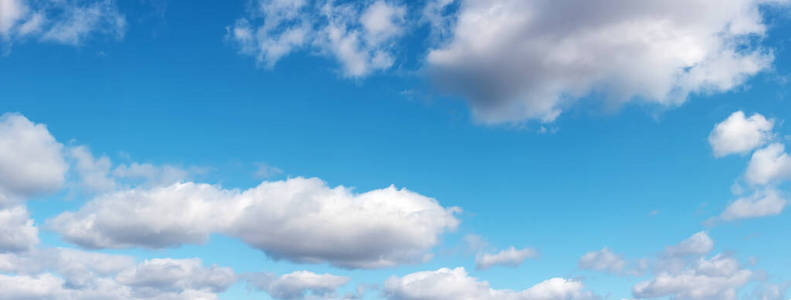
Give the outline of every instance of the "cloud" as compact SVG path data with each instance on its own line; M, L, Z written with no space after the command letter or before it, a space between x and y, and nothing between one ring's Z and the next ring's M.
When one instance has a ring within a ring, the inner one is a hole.
M484 123L516 122L531 119L551 122L573 103L591 96L601 96L613 104L635 101L670 107L682 104L690 93L712 93L728 91L738 87L750 77L770 67L773 60L772 52L753 42L765 36L766 29L759 7L768 2L759 0L718 1L706 0L642 1L638 2L614 0L578 1L462 0L449 30L453 35L430 50L426 59L429 73L440 88L462 96L470 104L475 118Z
M611 250L607 248L600 249L602 250L589 252L582 256L579 261L578 264L581 269L600 271L602 271L616 274L622 272L626 263L622 256L612 252Z
M22 115L5 113L0 118L0 206L9 205L17 202L23 197L52 192L60 188L64 182L64 177L68 167L62 155L62 145L55 140L44 125L31 122Z
M236 237L274 258L306 263L327 263L346 268L373 268L394 266L402 263L422 261L428 257L426 251L438 243L440 234L456 228L458 221L453 215L459 208L443 208L435 200L405 189L397 189L393 186L358 194L343 186L331 188L319 179L298 177L282 181L263 182L258 186L244 191L223 189L217 186L188 182L159 187L130 189L98 196L76 212L66 212L49 221L48 225L66 240L88 248L112 248L141 247L154 248L173 247L187 243L205 243L211 233L221 233Z
M694 234L676 245L667 247L665 253L670 256L678 256L701 255L708 253L714 248L714 241L710 238L706 232L701 231Z
M86 189L93 191L110 191L116 188L116 183L114 179L110 177L110 172L112 165L110 159L106 156L95 158L86 146L77 146L69 149L69 153L74 162L76 171L79 177L81 186Z
M69 148L69 157L77 174L78 183L85 191L101 193L109 192L120 189L126 189L136 186L157 186L168 185L188 179L196 174L206 172L203 168L195 167L183 168L171 165L156 165L148 163L132 162L128 164L119 164L114 167L112 161L106 156L95 157L87 146L81 145Z
M17 206L0 210L0 253L5 252L17 252L30 250L39 242L38 235L38 229L33 225L33 220L29 219L28 213L23 206Z
M235 275L231 269L222 267L204 267L199 259L152 259L136 264L132 258L127 256L103 254L63 248L41 249L19 254L0 254L0 270L4 272L0 277L0 288L3 292L0 299L145 299L159 300L217 299L216 295L229 287L235 280Z
M189 290L206 292L215 294L223 291L236 281L235 274L230 268L213 266L204 268L200 259L194 258L192 259L155 259L147 260L133 268L125 269L116 276L115 280L119 283L132 288L132 294L138 297L152 297L169 293L176 293Z
M763 145L772 138L772 129L774 125L774 120L767 120L762 114L754 114L747 119L742 111L736 111L730 115L727 119L715 125L709 136L708 140L716 157L720 157L732 154L744 154L748 153L754 149Z
M185 180L189 178L194 174L203 172L203 169L194 167L186 169L170 165L156 165L148 163L141 163L133 162L129 164L122 164L118 166L113 170L112 175L119 179L126 179L141 182L146 185L166 185Z
M283 57L295 51L305 50L334 58L339 62L344 76L354 78L366 76L375 71L389 69L394 63L393 45L395 38L401 36L405 30L405 21L406 7L381 0L369 4L355 3L338 4L334 1L308 1L260 0L255 2L247 17L238 19L235 24L227 28L227 38L237 46L241 54L255 57L258 63L271 68Z
M596 299L591 292L585 290L583 284L579 281L560 278L549 279L522 291L502 290L492 289L487 282L468 276L464 268L459 267L454 269L443 268L433 271L425 271L413 273L400 277L391 277L385 282L384 292L388 300L414 300L475 299L479 300L490 299L539 300L551 300Z
M741 269L736 260L722 255L716 255L710 259L700 258L691 266L679 272L672 273L668 272L661 273L651 280L638 283L633 287L633 295L637 298L646 298L669 297L673 299L688 299L692 300L703 299L736 299L738 289L745 285L751 278L752 271Z
M297 271L279 276L269 273L255 273L247 275L247 281L257 289L265 291L271 296L276 299L305 299L309 295L317 298L326 299L332 298L337 289L349 282L350 278L328 274L318 274L307 271Z
M748 196L741 197L730 203L720 216L710 218L706 223L710 225L718 222L777 215L783 211L787 202L775 186L791 177L791 159L785 151L785 145L778 142L773 142L753 152L743 177L752 193ZM732 114L723 122L716 124L709 137L709 141L714 151L715 156L719 157L734 153L746 154L755 149L764 145L773 139L775 135L772 131L774 120L767 120L762 114L754 114L747 119L742 111L737 111ZM744 193L741 186L737 181L731 189L738 195Z
M57 1L53 0L45 1L35 1L3 0L0 4L4 11L0 13L0 35L7 41L35 38L44 41L70 45L80 45L91 36L98 35L107 35L122 39L126 31L127 23L124 15L120 13L114 1L110 0L88 1Z
M674 246L667 247L665 252L660 255L659 259L653 266L654 277L648 280L642 281L633 286L632 293L635 298L660 298L694 300L737 300L738 291L754 278L753 271L743 268L735 258L722 254L717 254L709 258L705 257L714 247L713 241L703 232L698 232L687 239Z
M782 197L778 191L771 189L757 192L747 197L740 198L730 204L721 215L719 219L730 221L740 219L753 218L776 215L780 214L787 205L787 201Z
M534 249L530 248L517 249L512 246L493 254L486 253L480 254L476 256L476 269L487 269L493 266L507 266L516 267L520 265L528 258L534 258L538 256L538 252Z
M283 170L265 163L257 163L256 165L256 169L254 173L255 177L260 179L264 178L270 178L283 174Z
M755 151L751 158L744 176L746 181L752 184L763 185L771 183L791 177L791 160L785 151L785 145L778 143L773 143L763 148Z

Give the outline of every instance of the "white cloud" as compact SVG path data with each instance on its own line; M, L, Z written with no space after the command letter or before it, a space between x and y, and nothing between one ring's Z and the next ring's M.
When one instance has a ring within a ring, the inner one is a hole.
M714 246L714 241L710 238L706 232L701 231L680 242L679 244L667 247L665 253L669 256L679 256L702 255L711 251Z
M70 149L69 153L75 164L75 169L79 176L81 186L92 191L110 191L116 188L116 183L109 173L112 167L110 159L106 156L95 158L86 146L78 146Z
M614 104L637 101L675 107L686 101L688 94L730 91L739 86L748 78L770 67L773 60L772 51L750 42L765 36L766 29L759 7L769 1L755 0L720 1L712 0L633 1L611 0L579 1L461 0L454 24L448 27L453 36L431 49L427 57L427 67L435 82L443 89L461 95L470 103L475 117L485 123L517 122L528 119L552 121L573 103L590 96L602 96Z
M243 191L223 189L217 186L187 182L161 187L132 189L99 196L76 212L65 212L48 222L51 228L61 234L67 240L86 247L95 248L145 247L153 248L172 247L185 243L204 243L211 233L222 233L239 238L274 258L309 263L327 263L348 268L372 268L393 266L402 263L422 261L428 257L426 251L438 243L440 234L457 226L458 221L453 215L459 208L443 208L435 200L407 190L390 187L358 194L343 186L331 188L319 179L294 178L283 181L263 182L259 186Z
M0 270L7 274L0 275L0 288L3 292L0 299L141 299L162 300L217 299L217 294L228 288L235 280L235 275L231 269L216 266L208 267L202 266L200 259L151 259L136 265L131 257L88 252L72 249L54 248L17 254L0 254Z
M720 218L727 221L742 219L776 215L780 214L787 205L787 201L782 197L778 191L769 188L768 190L756 192L752 195L740 198L730 204L721 215Z
M20 197L35 195L54 191L60 188L64 181L64 176L68 166L62 157L62 145L55 140L44 125L33 123L23 116L18 114L7 114L0 115L0 201L0 206L18 202Z
M0 28L0 32L5 40L9 41L33 37L41 40L71 45L80 45L92 35L109 35L119 39L123 38L127 25L125 17L119 11L114 1L110 0L86 1L58 1L54 0L38 1L0 0Z
M538 252L534 249L530 248L517 249L512 246L493 254L486 253L480 254L476 256L476 269L487 269L495 265L516 267L520 265L528 258L534 258L538 256Z
M736 111L725 120L715 125L708 139L711 146L716 157L720 157L732 154L746 154L754 149L763 145L771 139L774 122L772 119L767 120L762 114L754 114L747 119L742 111Z
M600 249L602 250L589 252L581 257L578 264L581 269L593 270L614 273L618 273L622 272L626 263L622 256L612 252L611 250L607 248Z
M23 206L17 206L0 210L0 253L5 252L11 252L26 251L31 249L39 242L38 237L38 229L34 226L33 221L30 219L26 210Z
M745 173L745 180L749 183L762 185L772 183L782 179L786 179L791 177L791 160L785 151L785 145L778 143L773 143L763 148L755 151L752 156Z
M195 167L183 168L171 165L156 165L149 163L132 162L127 164L119 164L114 167L112 161L105 155L96 158L87 146L74 146L69 149L69 156L74 166L80 186L86 191L104 193L136 186L159 186L168 185L186 180L196 174L205 172L204 168Z
M257 289L265 291L271 296L276 299L304 299L310 296L323 299L328 299L334 296L337 289L349 282L350 278L328 274L318 274L307 271L298 271L278 276L268 273L257 273L248 275L247 280Z
M194 258L192 259L155 259L147 260L136 266L122 271L114 278L117 282L131 288L134 296L143 298L188 290L207 292L213 294L222 292L236 281L235 274L230 268L213 266L204 268L200 259Z
M713 242L704 232L699 232L678 244L667 248L653 267L654 277L648 280L642 281L633 286L632 293L635 298L660 298L692 300L736 300L739 294L739 290L755 278L753 271L743 268L736 259L727 255L719 254L709 258L705 257L713 248Z
M579 281L560 278L552 278L537 284L527 289L519 291L492 289L487 282L468 276L464 268L459 267L454 269L443 268L433 271L425 271L413 273L400 277L391 277L385 282L384 291L388 299L397 300L442 300L446 299L475 300L495 299L502 300L561 300L584 299L596 299L591 292L585 290L583 284Z
M27 12L28 8L22 0L0 0L0 34L8 35L11 29Z
M270 0L259 0L246 18L238 19L234 25L229 27L227 37L239 47L240 53L256 57L257 62L271 68L284 56L292 52L307 49L320 54L333 57L340 63L344 77L363 77L375 71L389 69L394 63L392 46L395 38L403 34L406 10L405 6L381 0L365 5L358 3L338 4L334 1L311 3L304 1Z
M710 259L700 258L691 266L678 272L664 272L657 275L654 279L637 283L633 288L633 295L637 298L646 298L669 297L673 299L688 299L692 300L715 299L729 300L737 298L737 290L746 284L751 279L752 271L741 269L736 260L722 255L717 255Z

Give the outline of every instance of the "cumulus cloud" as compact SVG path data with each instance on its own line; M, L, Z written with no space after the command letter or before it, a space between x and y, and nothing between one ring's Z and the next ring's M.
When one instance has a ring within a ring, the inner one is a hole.
M144 298L148 298L171 293L183 293L183 291L198 291L209 294L215 294L223 291L236 281L235 274L230 268L213 266L209 267L203 266L200 259L194 258L192 259L155 259L147 260L133 267L121 271L114 279L119 283L130 287L134 296Z
M238 19L234 25L228 27L227 37L239 48L240 53L255 57L258 63L271 68L283 57L295 51L305 50L334 58L340 63L344 77L363 77L375 71L389 69L394 63L393 44L395 38L401 36L405 30L405 22L406 6L382 0L363 3L338 3L334 1L278 0L260 0L255 2L247 17Z
M538 256L538 252L534 249L530 248L517 249L512 246L508 248L492 254L488 253L483 253L476 256L476 269L487 269L493 266L499 265L500 266L505 266L516 267L522 264L527 258L534 258Z
M63 248L52 248L17 254L0 254L0 270L4 272L0 277L0 288L3 292L0 299L151 299L155 300L204 299L208 300L217 299L217 293L224 291L235 281L235 275L231 269L222 267L204 267L199 259L152 259L136 264L132 258L127 256L95 253Z
M334 297L336 290L340 287L348 283L350 279L346 277L329 274L319 274L307 271L297 271L279 276L269 273L255 273L247 275L247 281L257 289L265 291L271 296L276 299L304 299L310 296L318 298L327 299Z
M581 269L601 271L612 273L618 273L622 272L626 263L622 256L615 253L607 248L603 248L603 249L586 253L579 260L578 264Z
M94 157L90 150L85 146L77 146L71 148L69 152L70 156L74 162L75 168L80 180L80 184L83 188L94 191L109 191L115 189L116 183L114 179L110 177L110 171L113 165L107 156L102 156L98 158Z
M791 178L791 160L785 150L785 145L778 142L773 142L767 145L775 135L772 131L774 124L774 120L765 118L762 114L754 114L748 118L740 110L732 114L725 120L716 124L708 139L714 151L715 156L719 157L734 153L746 154L759 147L765 146L753 152L743 177L748 184L752 194L733 200L721 214L708 220L707 224L714 224L720 221L727 221L776 215L780 214L788 204L777 188L780 183ZM735 185L735 194L743 194L741 185Z
M62 155L62 145L55 140L44 125L33 123L22 115L5 113L0 118L0 206L8 205L19 201L20 197L35 195L54 191L60 188L64 182L65 173L68 167Z
M26 210L23 206L17 206L0 210L0 252L13 252L26 251L31 249L39 242L38 235L38 229L34 226L33 221L30 219Z
M765 147L754 152L751 158L744 176L746 181L752 184L763 185L776 182L791 177L791 159L785 151L785 145L778 143L772 143Z
M385 282L384 293L388 299L397 300L441 300L448 299L481 300L485 299L544 300L551 300L594 299L597 298L591 292L586 290L580 281L558 278L549 279L524 290L518 291L492 289L488 282L479 280L468 275L464 268L459 267L454 269L443 268L433 271L425 271L413 273L400 277L391 277Z
M745 115L742 111L736 111L725 120L715 125L708 139L711 146L716 157L720 157L731 154L746 154L754 149L763 145L771 139L774 120L767 120L762 114L754 114L747 119Z
M721 299L726 300L736 299L740 289L753 279L754 272L744 268L735 258L728 255L718 254L711 257L706 257L713 248L713 241L703 232L699 232L676 245L667 247L665 252L661 254L659 259L653 266L653 278L635 284L632 289L633 297L638 298L659 298L697 300Z
M119 11L114 1L110 0L86 1L58 1L52 0L40 1L3 0L0 3L0 34L5 41L11 41L29 38L35 38L39 40L71 45L78 45L82 43L92 35L108 35L120 39L125 35L127 23L124 16Z
M136 186L158 186L167 185L186 180L197 174L205 172L203 168L195 167L183 168L171 165L156 165L149 163L132 162L127 164L119 164L114 166L110 158L105 155L96 157L87 146L80 145L69 148L69 157L74 166L79 186L85 191L100 193L104 193Z
M694 234L676 245L667 247L665 253L669 256L679 256L702 255L711 251L714 246L714 241L710 238L706 232L701 231Z
M635 101L653 103L665 106L676 106L686 101L688 94L728 91L740 86L746 79L769 67L773 60L772 52L751 42L764 36L766 28L758 6L767 2L759 0L719 1L706 0L640 1L607 0L581 1L461 0L454 22L449 29L453 37L428 52L427 68L437 84L448 91L461 95L470 103L475 117L485 123L515 122L531 118L551 122L569 105L589 96L602 96L614 104Z
M679 272L664 272L657 275L654 279L637 283L633 288L633 295L637 298L646 298L669 297L673 299L689 299L693 300L702 299L736 299L738 289L744 286L751 278L753 272L741 268L735 259L721 255L716 255L710 259L700 258L691 266Z
M787 205L787 201L781 196L779 192L773 189L763 191L759 191L749 196L740 198L731 203L719 217L723 220L730 221L739 219L743 219L777 215L781 213Z
M422 261L428 258L426 251L438 243L440 234L456 228L458 221L453 215L459 208L443 208L435 200L405 189L397 189L393 186L357 194L342 186L331 188L317 178L293 178L283 181L262 182L259 186L244 191L223 189L217 186L187 182L160 187L131 189L98 196L76 212L66 212L49 221L49 227L58 232L67 240L85 247L100 248L144 247L153 248L172 247L187 243L204 243L211 233L221 233L236 237L274 258L307 263L327 263L346 268L373 268L394 266L401 263Z

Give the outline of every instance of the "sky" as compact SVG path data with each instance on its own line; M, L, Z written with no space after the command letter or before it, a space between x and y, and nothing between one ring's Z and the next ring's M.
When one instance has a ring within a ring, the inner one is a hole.
M526 300L656 299L686 300L731 299L782 300L791 298L791 219L786 211L790 197L791 94L791 2L784 0L554 0L375 0L369 1L307 0L191 1L173 0L0 0L0 299L503 299Z

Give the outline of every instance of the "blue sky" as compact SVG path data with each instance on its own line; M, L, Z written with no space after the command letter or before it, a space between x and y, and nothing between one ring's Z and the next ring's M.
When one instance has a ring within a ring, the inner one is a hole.
M5 238L0 237L0 286L11 290L2 298L107 299L638 299L787 299L791 281L786 200L791 161L787 156L791 59L788 48L791 25L787 1L614 1L264 1L44 1L0 0L0 156L0 222ZM91 259L111 262L102 270Z

